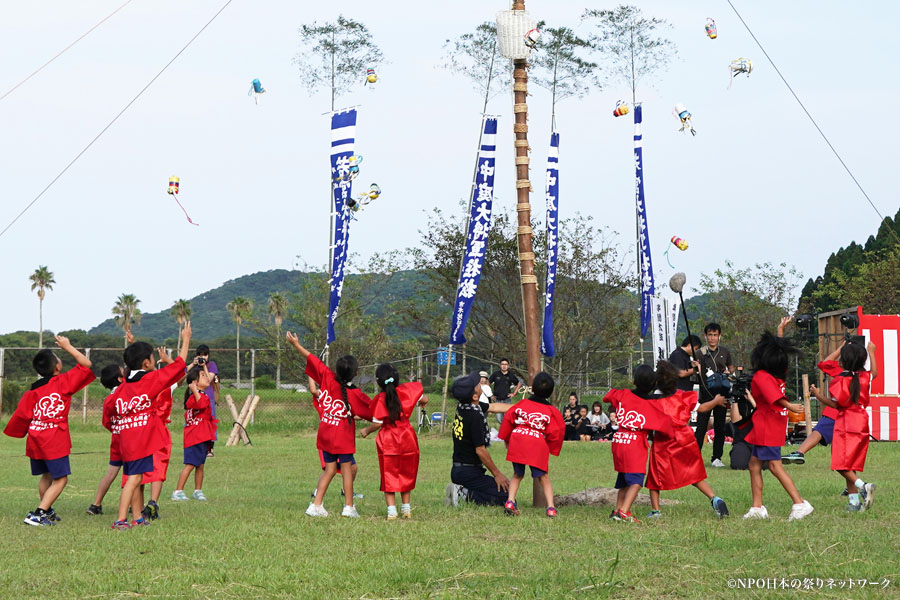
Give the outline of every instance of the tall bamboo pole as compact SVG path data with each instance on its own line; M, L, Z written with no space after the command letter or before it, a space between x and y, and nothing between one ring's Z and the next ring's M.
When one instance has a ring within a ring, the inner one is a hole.
M526 343L526 353L529 385L534 377L540 370L541 357L540 350L540 331L538 315L537 286L537 277L534 270L533 233L530 222L531 214L530 199L531 185L529 177L529 148L527 136L527 98L528 64L526 59L514 59L513 72L515 153L518 227L517 231ZM524 0L514 0L512 10L525 10Z

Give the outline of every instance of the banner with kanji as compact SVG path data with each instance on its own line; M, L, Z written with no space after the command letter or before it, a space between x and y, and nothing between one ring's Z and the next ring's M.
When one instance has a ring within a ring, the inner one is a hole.
M650 249L649 235L644 193L642 145L642 108L640 104L635 106L634 117L635 128L634 139L634 160L636 173L635 186L635 195L637 219L640 278L639 286L641 299L641 339L645 338L652 319L652 308L651 304L655 293L655 289Z
M553 304L558 258L558 190L559 134L554 131L551 135L551 140L546 172L546 242L547 256L545 284L545 306L542 333L541 351L544 356L551 357L555 356L555 350L553 336Z
M351 196L352 180L350 160L354 151L357 110L352 109L332 115L331 136L331 174L333 190L333 210L334 222L331 266L328 322L326 343L330 345L336 338L334 328L342 292L348 251L350 216L350 208L347 203Z
M464 331L481 276L487 242L491 224L496 148L497 118L489 117L484 120L482 140L477 161L476 174L467 230L466 244L453 311L450 340L450 345L460 345L466 342Z

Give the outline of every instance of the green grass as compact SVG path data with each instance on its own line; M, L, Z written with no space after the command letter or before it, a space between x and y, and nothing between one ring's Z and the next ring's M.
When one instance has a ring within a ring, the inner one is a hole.
M895 598L900 594L900 545L896 475L900 470L900 445L872 444L865 478L879 485L874 511L847 515L840 478L827 469L828 454L821 447L810 453L807 465L787 468L817 511L801 522L787 523L791 501L770 475L766 475L765 502L773 519L743 523L740 517L749 505L748 473L709 468L712 487L728 501L733 517L718 522L704 497L692 487L663 495L683 502L664 509L664 520L633 525L612 522L605 507L563 507L557 520L548 520L539 509L525 507L521 518L505 518L500 508L444 508L442 501L450 465L450 439L434 435L422 436L419 484L413 495L414 520L386 522L383 497L378 491L378 470L374 439L358 441L359 490L366 498L357 502L362 519L311 519L302 515L319 473L313 434L252 430L254 446L228 449L221 443L208 463L205 491L210 501L174 504L168 501L181 460L173 460L161 503L161 519L149 527L120 533L109 530L118 489L106 497L102 518L83 514L106 467L108 436L94 427L73 425L72 477L55 507L64 520L54 528L31 528L20 521L36 504L36 478L30 477L23 441L0 436L0 529L5 548L0 553L0 596L6 598L459 598L621 598L848 597L853 592L837 589L808 592L730 590L729 577L892 580L887 590L864 589L864 597ZM549 469L558 493L568 493L614 481L609 444L569 442ZM328 491L325 506L335 516L341 505L337 480ZM508 474L502 447L493 447L493 456ZM519 499L522 507L531 496L527 480ZM180 443L176 443L173 459L181 457Z

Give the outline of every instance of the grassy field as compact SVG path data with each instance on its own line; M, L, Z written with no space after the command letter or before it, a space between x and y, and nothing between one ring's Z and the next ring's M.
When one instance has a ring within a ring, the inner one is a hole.
M841 479L827 469L828 454L820 448L811 453L807 465L787 468L817 510L803 522L787 523L790 501L771 476L766 475L766 504L773 519L743 523L740 517L749 505L748 473L710 468L710 484L728 501L733 517L718 522L703 496L692 487L663 495L682 503L665 509L662 521L628 525L608 520L608 507L564 507L556 520L548 520L539 509L525 508L520 518L504 518L501 508L446 508L442 501L450 465L450 439L423 435L419 484L412 497L414 520L386 522L383 497L378 491L378 470L374 439L358 441L360 520L341 519L339 487L335 481L325 499L330 519L309 519L303 513L319 472L313 434L254 430L252 448L219 448L207 464L206 503L167 501L181 462L174 459L161 503L161 518L150 527L124 532L110 531L112 516L92 517L83 514L106 467L108 436L94 427L75 426L71 481L55 507L64 520L54 528L31 528L20 522L37 503L36 478L30 477L23 441L0 436L0 529L5 548L0 554L0 597L5 598L581 598L623 598L848 597L897 598L900 594L900 545L896 475L900 470L900 444L872 444L866 477L879 485L874 510L860 514L845 513ZM569 493L614 481L609 444L567 442L560 457L552 460L550 471L557 493ZM730 578L822 579L822 590L730 590ZM846 580L891 581L886 588L847 589ZM493 456L509 474L502 447L493 447ZM117 489L103 503L109 516L118 497ZM531 494L526 481L519 505ZM181 459L179 442L173 456Z

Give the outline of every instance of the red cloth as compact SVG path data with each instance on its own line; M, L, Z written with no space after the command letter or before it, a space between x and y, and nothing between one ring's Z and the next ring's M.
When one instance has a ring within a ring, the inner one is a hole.
M127 462L141 459L152 454L159 446L159 430L155 421L159 419L156 404L159 394L185 376L185 361L179 356L174 362L160 369L144 373L140 379L134 382L124 382L113 391L116 426L120 431L122 460Z
M102 411L102 425L111 432L110 455L110 461L121 461L121 440L120 431L117 425L117 418L115 414L115 397L114 393L110 393L104 401Z
M816 366L827 375L834 377L839 375L843 370L837 361L822 361ZM825 406L822 411L822 416L831 418L831 419L836 420L838 416L838 409L829 406Z
M417 382L408 382L397 386L396 390L401 404L400 419L390 424L384 393L379 393L372 401L372 416L374 422L382 422L376 437L376 444L381 476L380 491L385 492L405 492L413 490L416 484L419 461L419 448L416 433L410 422L410 418L418 402L423 396L424 392L422 384Z
M768 447L780 447L784 445L788 420L788 410L777 404L778 400L785 398L785 381L775 377L766 371L760 370L753 375L751 386L751 393L756 403L756 409L751 418L752 430L747 434L745 441L749 444Z
M207 395L201 392L199 401L193 393L185 403L183 443L185 448L205 442L214 440L216 431L215 425L216 421L212 416L210 399Z
M692 410L697 405L697 396L695 392L677 391L674 395L662 398L657 401L664 412L671 417L674 434L670 436L663 433L656 433L649 454L649 469L646 487L652 490L670 490L694 484L706 479L706 473L700 450L693 431L689 425Z
M644 399L627 390L613 389L604 397L604 402L610 402L616 411L618 429L613 436L612 451L615 470L620 473L646 473L648 453L647 431L653 430L672 435L671 419L659 406L655 400Z
M314 355L310 354L307 359L306 374L316 382L320 389L319 395L313 403L320 416L320 422L317 434L317 448L333 454L354 454L356 448L354 415L366 420L372 420L371 399L357 388L346 388L347 401L350 409L348 413L344 404L340 384L331 370Z
M77 364L73 369L49 379L47 383L33 390L26 391L3 431L7 436L21 438L27 435L26 446L26 455L31 458L41 460L52 460L68 456L71 449L71 441L68 425L68 419L72 396L96 378L89 368Z
M147 484L155 482L165 482L171 455L171 445L158 449L153 452L153 471L144 473L142 477L141 484ZM128 477L123 473L121 479L121 487L124 487Z
M553 406L529 399L524 399L512 406L504 416L499 433L499 438L508 443L506 461L532 466L548 472L549 455L559 456L565 433L565 423L559 410Z
M860 394L856 405L851 401L849 387L852 377L843 375L844 371L836 361L822 361L817 367L832 378L828 390L829 394L840 406L836 409L830 409L836 412L831 459L831 470L844 470L863 471L869 443L869 421L866 409L869 405L870 395L871 374L867 371L859 371Z

